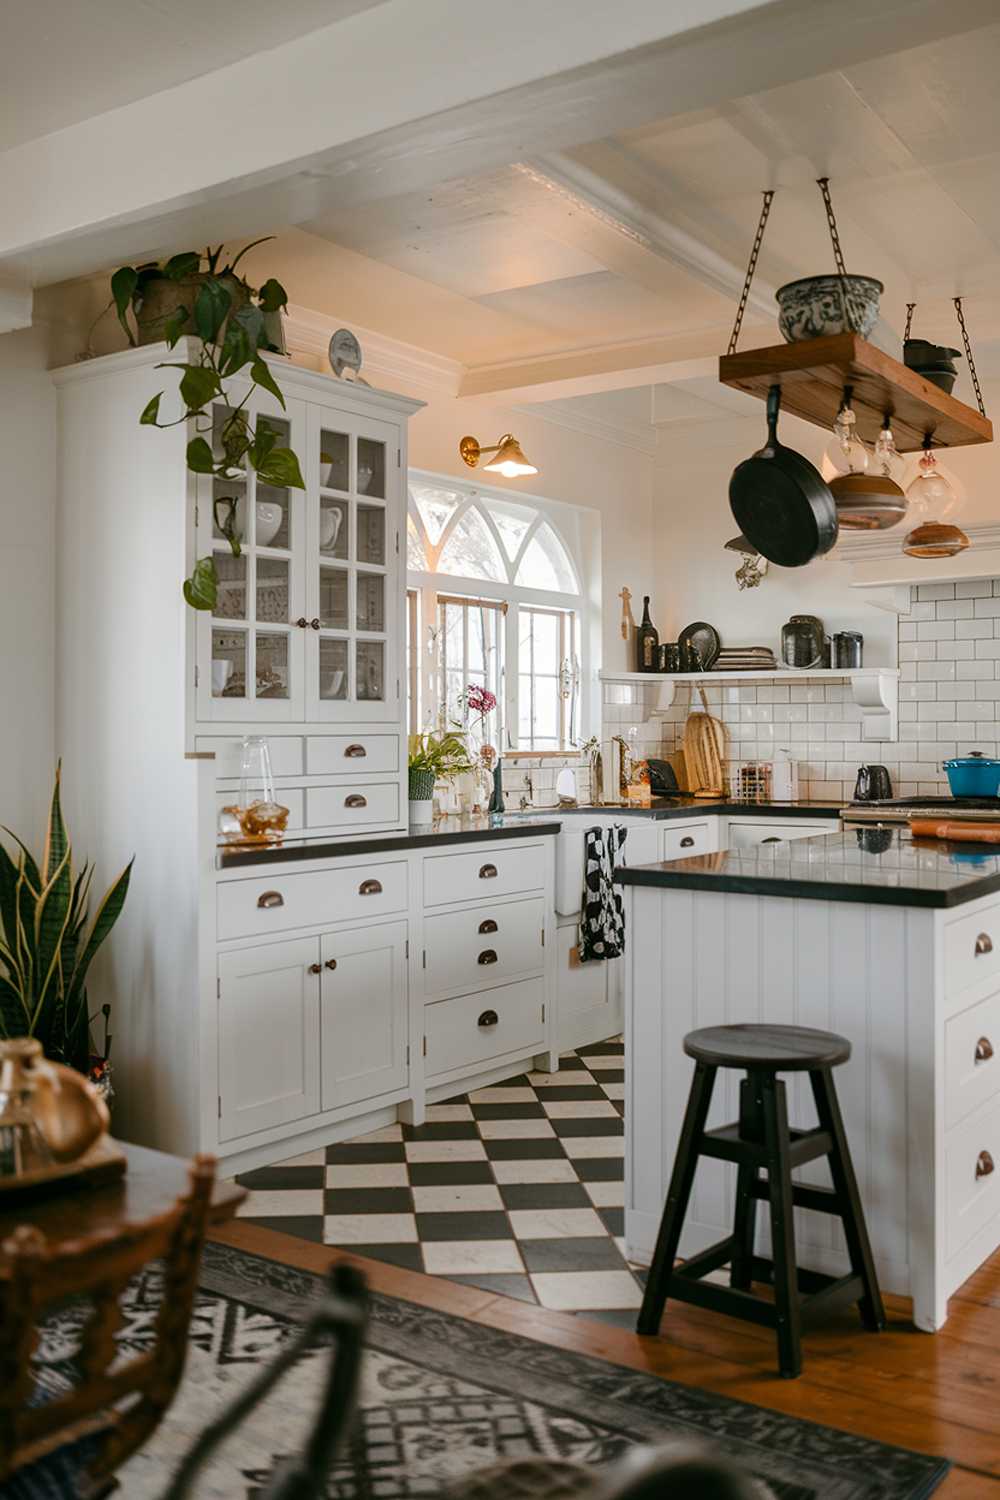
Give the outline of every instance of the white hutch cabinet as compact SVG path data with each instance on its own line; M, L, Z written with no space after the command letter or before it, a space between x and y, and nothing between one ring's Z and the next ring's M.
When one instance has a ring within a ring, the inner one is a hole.
M57 730L73 837L106 876L134 853L136 865L126 911L91 985L91 1001L110 995L119 1092L115 1125L126 1136L177 1150L216 1145L406 1086L405 921L335 939L337 923L356 915L349 901L324 904L325 937L296 932L262 945L218 895L215 862L216 813L238 787L240 739L247 733L268 736L280 796L291 807L291 828L318 834L394 830L406 827L403 597L407 420L421 403L271 360L287 406L262 391L251 400L250 419L265 418L299 457L306 489L276 489L258 482L252 470L224 480L190 474L184 460L189 424L161 430L139 426L142 407L161 389L165 415L178 414L177 371L159 365L196 356L182 341L172 352L159 344L55 371L59 407L58 640ZM182 601L181 584L196 559L212 552L221 582L214 612L193 612ZM235 528L242 540L235 558L225 533ZM336 949L338 970L322 967ZM211 435L218 447L221 406Z

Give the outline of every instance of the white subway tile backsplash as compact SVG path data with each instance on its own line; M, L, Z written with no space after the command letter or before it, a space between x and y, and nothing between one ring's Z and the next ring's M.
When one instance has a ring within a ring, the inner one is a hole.
M956 640L988 638L995 634L995 621L988 618L980 619L965 619L956 621Z
M1000 659L1000 639L993 639L981 639L974 642L976 659Z
M1000 613L1000 597L977 597L974 601L975 618L997 617Z
M964 620L974 617L974 607L971 599L957 599L949 601L941 601L937 606L937 619L942 620Z
M955 622L951 620L937 620L918 623L917 628L917 641L943 641L955 639Z
M965 580L955 584L955 594L957 599L983 597L988 596L994 591L990 580Z
M935 584L924 584L918 585L917 596L920 601L930 601L949 600L955 598L955 585L951 583L939 583Z
M974 659L977 654L976 647L986 642L976 642L969 640L942 640L937 643L939 661L948 660ZM1000 642L993 642L993 644L1000 644Z

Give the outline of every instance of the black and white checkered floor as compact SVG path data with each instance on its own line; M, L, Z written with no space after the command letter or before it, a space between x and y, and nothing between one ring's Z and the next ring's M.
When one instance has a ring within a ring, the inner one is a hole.
M619 1037L564 1054L557 1074L532 1073L429 1107L424 1126L397 1125L242 1176L238 1180L253 1191L241 1214L254 1223L398 1265L562 1310L634 1327L642 1284L623 1256L624 1047Z

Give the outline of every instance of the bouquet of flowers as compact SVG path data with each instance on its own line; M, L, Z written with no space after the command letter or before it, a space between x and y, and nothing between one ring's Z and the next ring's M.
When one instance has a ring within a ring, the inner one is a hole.
M497 706L497 697L484 686L477 684L468 684L461 695L460 701L470 749L470 757L473 761L478 785L485 794L485 801L488 802L492 791L493 772L499 757L496 747L486 741L486 724L489 716Z

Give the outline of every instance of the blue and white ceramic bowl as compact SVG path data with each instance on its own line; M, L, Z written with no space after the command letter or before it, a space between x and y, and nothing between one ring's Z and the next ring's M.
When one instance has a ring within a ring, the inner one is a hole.
M836 273L803 278L786 284L777 290L776 299L779 305L779 328L786 342L793 342L853 331L867 339L878 321L880 296L884 288L881 282L871 277L848 275L842 280ZM846 316L844 305L845 282L851 317Z

